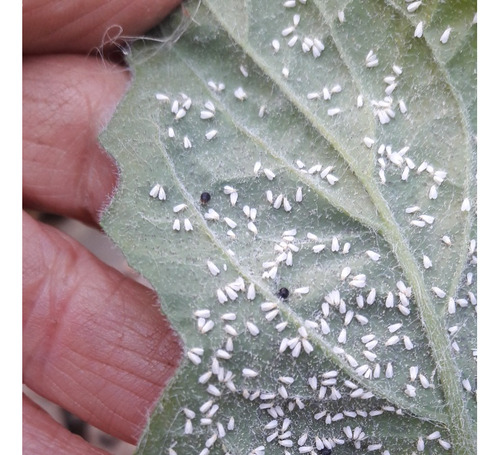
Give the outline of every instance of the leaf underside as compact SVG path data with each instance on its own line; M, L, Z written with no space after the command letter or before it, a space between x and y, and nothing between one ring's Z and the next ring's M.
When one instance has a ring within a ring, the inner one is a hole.
M157 30L154 39L135 42L128 56L135 82L100 140L116 158L121 170L120 188L102 221L106 231L126 255L130 264L147 278L160 296L162 308L184 345L184 359L152 415L137 452L147 454L229 454L338 453L428 453L475 453L476 394L475 209L476 47L475 2L426 2L410 13L404 1L290 1L188 1ZM166 191L166 201L149 193L158 184ZM376 55L378 65L366 66L369 51ZM418 22L423 21L423 37L413 36ZM448 26L452 29L447 43L439 41ZM202 191L212 196L206 205L200 202ZM290 290L289 298L278 297L281 287ZM255 377L243 374L245 368L257 372ZM428 197L434 185L438 197ZM186 230L186 218L194 229Z

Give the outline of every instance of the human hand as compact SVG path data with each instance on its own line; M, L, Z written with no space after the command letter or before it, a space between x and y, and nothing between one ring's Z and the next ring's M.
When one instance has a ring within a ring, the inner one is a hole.
M23 217L23 382L34 391L103 431L128 442L136 443L146 423L147 417L165 384L175 370L180 354L177 339L160 313L156 295L150 290L102 263L78 243L52 227L42 224L24 212ZM99 146L97 136L109 119L129 84L129 74L124 68L89 53L100 46L107 30L116 25L123 27L123 35L136 36L148 30L178 4L180 0L130 0L69 2L28 0L23 3L23 207L74 218L97 227L100 212L109 200L117 181L117 169L112 159ZM28 398L23 398L23 452L31 454L104 454L102 450L93 447L58 424Z

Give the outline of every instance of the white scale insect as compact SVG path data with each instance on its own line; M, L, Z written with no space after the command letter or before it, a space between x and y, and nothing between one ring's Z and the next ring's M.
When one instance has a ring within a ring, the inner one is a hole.
M209 141L213 139L217 136L218 132L217 130L213 129L214 130L210 130L205 134L205 138Z
M423 25L424 25L422 21L420 21L417 25L415 29L414 36L414 37L419 38L421 38L423 35Z
M366 146L366 147L371 148L375 142L375 140L369 137L365 137L364 136L363 141Z
M451 31L451 27L448 27L443 33L440 38L440 42L443 44L445 44L448 42L450 35Z
M371 68L377 66L378 66L379 62L377 57L373 50L370 50L367 55L365 59L365 63L366 67Z
M247 95L243 88L242 87L238 87L234 92L234 95L238 100L243 101L247 99Z
M161 184L157 183L151 188L149 195L153 198L157 198L160 200L166 200L166 194L165 190Z
M421 5L422 3L422 1L413 1L415 2L411 2L407 7L407 11L411 13L415 12Z

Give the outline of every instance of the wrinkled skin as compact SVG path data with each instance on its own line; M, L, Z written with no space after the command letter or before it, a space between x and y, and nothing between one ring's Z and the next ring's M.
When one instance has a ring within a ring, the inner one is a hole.
M156 295L149 289L101 262L77 242L50 226L41 223L25 212L23 216L23 382L31 389L105 432L131 443L136 443L159 394L175 370L180 354L179 342L160 312ZM23 5L23 208L71 217L98 228L100 214L110 199L119 179L116 164L100 147L97 136L109 120L130 82L130 74L124 66L106 59L113 54L113 45L101 45L120 28L124 36L137 36L144 33L162 19L178 4L179 0L82 0L63 2L52 0L26 0ZM105 454L61 426L28 398L23 398L23 452L31 454Z

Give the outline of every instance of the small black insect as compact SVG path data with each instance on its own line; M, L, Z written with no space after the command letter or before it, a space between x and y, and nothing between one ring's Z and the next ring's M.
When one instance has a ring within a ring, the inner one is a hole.
M284 287L278 291L278 296L283 299L287 299L288 298L290 293L288 289Z
M333 450L326 448L328 447L324 447L324 448L318 451L317 452L318 455L331 455L332 451Z
M200 197L200 200L201 204L205 205L206 204L210 201L211 197L211 195L207 192L203 192Z

